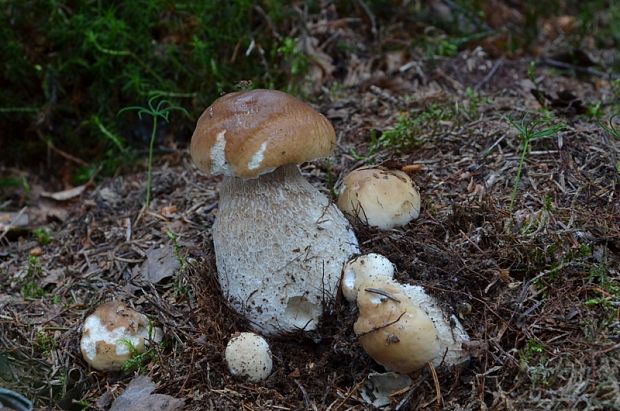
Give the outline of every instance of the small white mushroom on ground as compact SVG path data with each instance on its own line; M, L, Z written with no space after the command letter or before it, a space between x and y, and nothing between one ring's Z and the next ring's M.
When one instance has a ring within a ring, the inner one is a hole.
M388 259L381 254L369 253L371 254L361 255L350 260L344 267L341 288L345 299L351 303L355 302L358 294L359 286L365 282L372 279L393 279L395 272L394 264Z
M356 218L368 225L382 229L389 229L406 224L420 215L420 195L411 178L405 173L399 170L390 170L379 167L362 167L351 172L343 179L338 196L337 205L344 213Z
M231 338L227 345L225 352L225 357L230 373L234 376L240 378L245 378L252 382L257 382L265 379L272 373L272 355L267 341L262 337L256 334L249 332L243 332Z
M141 353L145 351L149 342L159 342L163 339L161 329L153 327L151 323L146 316L133 310L123 303L118 301L103 303L90 315L86 318L83 327L80 347L83 357L87 363L95 369L108 371L120 370L122 366L132 355L132 351Z
M328 120L305 103L285 93L273 90L254 90L223 95L207 108L198 121L191 143L192 160L201 170L212 175L223 174L217 215L212 230L219 284L225 297L236 310L248 319L251 327L265 336L316 328L324 309L336 295L343 265L353 255L359 252L358 243L349 222L329 199L302 176L297 164L330 155L336 144L335 130Z
M359 316L354 326L354 331L360 343L367 353L376 361L390 370L402 373L408 373L421 368L428 362L436 358L440 353L440 345L434 323L423 310L412 301L405 293L402 287L394 281L383 279L368 281L360 285L357 300L359 311Z

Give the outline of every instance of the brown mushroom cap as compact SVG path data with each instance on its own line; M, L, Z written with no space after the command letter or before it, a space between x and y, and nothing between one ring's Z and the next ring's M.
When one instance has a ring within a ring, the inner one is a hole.
M199 119L191 141L191 152L192 158L197 167L207 173L216 175L221 174L246 178L254 178L287 164L297 164L329 155L335 146L335 133L330 121L307 104L292 96L276 90L257 89L257 90L230 93L219 98L205 110Z

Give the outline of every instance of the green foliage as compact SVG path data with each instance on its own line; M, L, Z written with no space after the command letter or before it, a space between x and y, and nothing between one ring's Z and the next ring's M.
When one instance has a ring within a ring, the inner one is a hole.
M168 230L166 233L167 236L172 242L175 256L180 266L180 270L183 271L187 268L187 260L186 256L183 252L180 244L178 240L178 236L172 231Z
M536 340L532 338L528 340L526 346L519 351L519 360L521 368L526 371L533 384L549 385L553 370L549 369L547 366L548 359L544 352L544 347Z
M182 107L173 105L168 101L164 99L160 99L160 95L155 95L148 100L147 106L136 106L126 107L120 110L119 114L124 112L133 110L137 111L138 116L141 120L143 115L147 115L151 117L152 124L151 128L152 128L148 153L147 178L147 186L145 204L145 208L148 209L151 200L152 178L152 170L153 154L155 139L157 135L158 120L161 119L168 123L169 119L169 116L172 111L180 111L188 115L187 111Z
M188 295L190 292L189 288L183 283L183 275L186 271L188 266L188 262L186 253L182 249L180 242L179 244L178 236L172 231L168 230L166 233L168 237L172 242L175 256L179 264L179 269L177 274L175 278L174 290L177 298L181 296Z
M614 119L618 116L616 115L612 116L607 124L599 120L598 123L599 127L612 137L616 139L620 140L620 129L617 128L614 123ZM620 160L618 160L615 166L617 172L620 173Z
M512 118L508 117L506 121L511 125L517 129L522 146L521 153L518 165L517 174L514 181L509 209L512 211L517 194L519 185L521 180L523 165L531 143L538 140L555 137L565 126L563 123L552 124L553 119L547 115L539 119L528 119L525 117L519 122L514 121Z
M614 118L618 116L616 115L609 120L608 124L606 124L600 121L598 123L599 127L601 128L611 136L616 139L620 139L620 129L616 128L614 124Z
M303 75L305 56L295 46L296 38L286 37L280 42L277 31L288 32L294 11L292 6L281 0L234 0L223 2L208 0L190 1L144 0L128 2L110 2L79 0L70 2L19 0L7 0L0 3L0 59L3 63L0 69L0 122L4 124L0 145L5 146L2 139L9 138L19 143L11 146L11 161L23 161L25 156L45 155L45 144L39 137L44 131L56 147L92 161L93 157L107 161L126 150L127 144L115 130L137 130L137 125L128 118L116 118L115 114L133 101L155 95L186 100L193 119L222 91L230 91L239 81L249 80L258 87L287 87L293 77ZM189 117L178 125L177 129L193 127L193 120ZM94 170L80 170L81 180L93 175ZM101 167L102 172L119 165L111 162ZM27 138L18 138L26 130Z
M393 150L399 152L406 152L422 145L425 141L426 135L435 135L439 129L439 121L451 118L454 114L451 108L442 106L436 104L432 104L424 110L416 113L412 112L400 113L396 123L393 128L380 132L374 129L370 130L370 143L368 151L365 155L361 155L352 150L352 155L358 159L367 159L373 156L378 152L384 150Z
M53 238L51 234L46 228L40 227L33 231L33 235L35 236L37 242L41 245L47 245L51 243Z
M35 336L36 340L36 344L44 355L48 355L52 350L56 348L58 344L57 340L53 338L53 336L42 330L37 330Z
M29 256L24 279L20 292L24 299L38 299L44 297L46 293L44 289L39 286L38 279L42 273L42 268L40 258L35 256Z
M610 276L608 269L602 265L593 265L590 270L588 279L589 283L593 285L598 295L590 298L585 301L585 305L590 307L599 306L614 313L614 316L620 314L620 283Z
M120 343L124 344L128 349L130 353L130 358L121 365L122 371L136 371L141 374L145 371L146 364L157 359L156 352L153 347L150 347L143 352L142 352L128 339L121 339ZM148 328L149 344L153 344L152 338L154 334L154 329L153 324L149 321Z

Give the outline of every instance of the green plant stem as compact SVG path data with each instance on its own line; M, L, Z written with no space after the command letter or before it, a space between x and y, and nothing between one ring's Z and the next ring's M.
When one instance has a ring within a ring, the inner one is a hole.
M525 139L520 159L519 161L517 173L513 187L511 195L511 200L509 208L510 212L512 212L518 189L520 183L521 177L525 156L527 152L529 145L529 140Z
M152 166L153 158L154 144L156 136L157 126L157 116L152 116L152 130L150 142L149 147L148 161L147 168L147 190L146 195L145 208L148 209L150 205L151 194L152 174Z

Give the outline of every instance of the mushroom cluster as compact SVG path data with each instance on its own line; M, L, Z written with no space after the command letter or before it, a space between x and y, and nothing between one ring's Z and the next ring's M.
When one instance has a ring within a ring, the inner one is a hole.
M198 121L191 143L191 156L197 167L209 175L224 175L220 190L218 213L212 230L219 284L225 296L234 308L248 319L252 328L267 336L302 330L308 331L316 328L324 307L336 295L342 267L351 256L359 252L357 240L348 221L325 195L303 178L297 164L330 155L335 146L335 132L330 122L308 105L285 93L272 90L254 90L223 95L207 108Z

